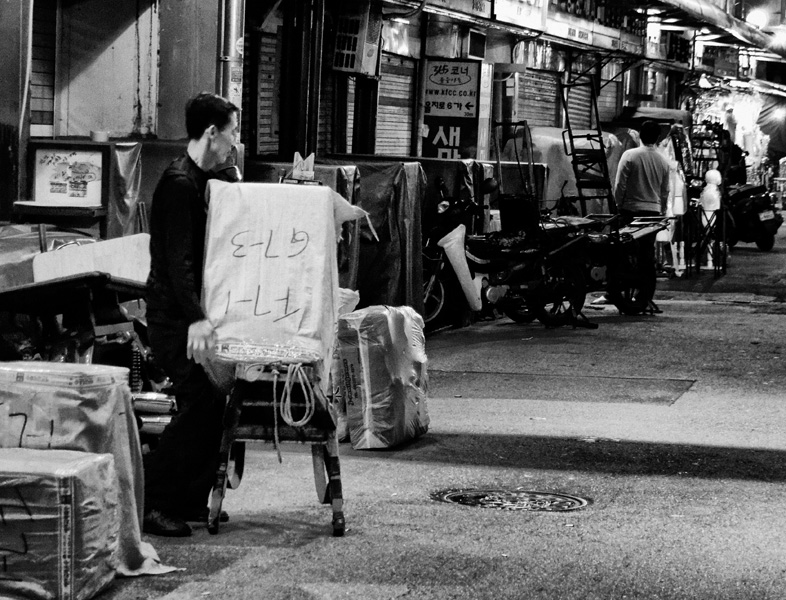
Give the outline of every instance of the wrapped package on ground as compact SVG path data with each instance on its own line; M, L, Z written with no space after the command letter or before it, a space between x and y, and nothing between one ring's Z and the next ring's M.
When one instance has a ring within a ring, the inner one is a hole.
M340 316L338 322L338 339L333 370L334 383L345 406L350 439L353 449L390 448L420 436L428 430L429 420L426 402L427 390L427 361L422 318L410 307L373 306Z
M85 600L94 596L112 582L115 576L119 526L114 456L66 450L40 450L21 448L7 448L0 451L0 598L11 600Z
M335 338L335 322L339 305L337 257L337 228L345 221L365 214L326 186L248 183L230 183L211 180L207 190L209 201L203 291L205 313L216 328L218 339L216 350L217 363L329 363ZM221 375L234 372L218 365L209 370L223 383Z
M17 448L70 450L113 455L119 496L121 530L117 554L119 575L129 576L166 572L173 569L161 565L157 553L151 543L141 540L141 530L144 489L141 446L128 381L128 368L105 365L28 361L0 362L0 448Z

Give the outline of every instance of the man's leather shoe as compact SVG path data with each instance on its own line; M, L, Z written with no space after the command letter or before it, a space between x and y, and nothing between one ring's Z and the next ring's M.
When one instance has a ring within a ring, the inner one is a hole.
M157 510L150 510L145 515L143 521L143 532L148 534L166 537L189 537L192 533L191 527L183 520L169 516Z
M204 508L189 511L184 516L184 520L190 522L199 522L206 523L209 517L209 507L202 507ZM229 521L229 514L225 511L221 510L219 516L219 521L224 523Z

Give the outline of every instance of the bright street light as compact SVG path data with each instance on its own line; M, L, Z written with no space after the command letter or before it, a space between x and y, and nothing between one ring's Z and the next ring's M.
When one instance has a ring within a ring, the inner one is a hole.
M767 11L761 8L757 8L750 11L745 19L747 23L759 29L764 29L768 25L769 21L769 15Z

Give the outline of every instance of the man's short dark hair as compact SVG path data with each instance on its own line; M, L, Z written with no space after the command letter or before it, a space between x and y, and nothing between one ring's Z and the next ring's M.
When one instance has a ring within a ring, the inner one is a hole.
M652 120L647 120L641 125L640 136L641 142L646 145L655 144L660 136L660 125L656 122Z
M186 129L188 138L196 140L200 139L207 128L214 124L220 130L224 129L231 120L231 115L239 111L238 107L221 96L207 92L202 92L188 101L186 105Z

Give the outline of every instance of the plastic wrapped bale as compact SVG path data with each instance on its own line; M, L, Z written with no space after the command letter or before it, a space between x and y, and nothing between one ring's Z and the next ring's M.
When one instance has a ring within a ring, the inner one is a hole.
M141 530L143 499L143 475L141 447L128 382L128 368L103 365L30 361L0 362L0 448L15 448L73 450L95 453L108 453L114 456L120 503L120 519L122 524L118 551L119 573L128 576L162 571L156 551L150 543L141 540Z
M84 600L93 597L113 581L116 571L115 551L118 545L119 520L117 511L118 501L113 455L63 450L0 449L0 582L0 598L12 600Z
M417 438L428 431L429 419L426 402L428 376L422 318L410 307L373 306L341 316L338 321L338 342L334 372L337 376L337 388L346 407L347 421L352 447L356 449L389 448Z

